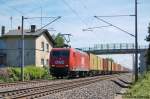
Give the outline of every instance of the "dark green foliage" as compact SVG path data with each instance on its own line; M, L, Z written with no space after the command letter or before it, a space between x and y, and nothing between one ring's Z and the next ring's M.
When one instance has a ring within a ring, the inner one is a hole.
M146 62L147 66L146 70L149 71L150 69L150 49L147 50L146 58Z
M55 43L57 44L54 46L60 48L64 46L64 42L65 42L63 37L59 32L55 38Z
M149 43L149 47L147 51L146 58L146 62L147 66L146 70L149 71L150 71L150 45ZM146 41L149 42L150 42L150 24L149 22L148 31L148 36L146 37Z

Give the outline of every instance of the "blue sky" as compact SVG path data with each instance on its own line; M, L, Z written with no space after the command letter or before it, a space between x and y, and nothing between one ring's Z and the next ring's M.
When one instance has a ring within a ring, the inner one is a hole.
M127 34L115 28L111 27L103 28L99 29L95 29L91 32L88 31L84 32L81 30L87 28L108 25L102 22L101 22L92 16L115 15L125 15L134 14L134 0L0 0L0 26L5 25L7 30L7 32L10 28L10 16L14 17L13 18L13 29L17 29L17 26L21 25L21 16L23 15L27 17L29 17L40 16L41 12L41 6L42 8L42 15L45 16L61 16L62 18L45 28L53 28L57 31L49 32L56 34L60 32L63 33L68 33L72 34L71 41L71 45L74 47L80 47L93 46L93 44L110 43L134 43L134 38ZM138 0L138 40L140 45L142 45L147 44L145 40L144 40L147 34L147 30L148 24L150 21L150 15L149 11L150 7L150 0ZM105 20L133 34L134 34L134 17L119 17L115 18L102 18ZM33 24L37 24L37 28L40 28L40 21L39 19L36 19L32 20L26 20L25 23L25 28L29 28L29 25ZM130 55L126 56L127 55L122 55L122 60L119 58L114 58L118 61L122 61L126 60L126 63L124 61L124 65L127 65L126 64L128 60L128 66L132 64ZM52 20L53 19L48 19L44 20L43 18L43 25Z

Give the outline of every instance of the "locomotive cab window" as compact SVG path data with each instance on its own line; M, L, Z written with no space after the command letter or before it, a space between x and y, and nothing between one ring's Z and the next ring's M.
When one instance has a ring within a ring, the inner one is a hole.
M53 57L69 57L69 51L63 50L65 51L53 51L52 54Z

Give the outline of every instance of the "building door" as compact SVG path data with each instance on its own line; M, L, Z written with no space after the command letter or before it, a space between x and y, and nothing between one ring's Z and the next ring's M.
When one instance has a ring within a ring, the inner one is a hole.
M6 55L0 55L0 66L5 66L6 64Z

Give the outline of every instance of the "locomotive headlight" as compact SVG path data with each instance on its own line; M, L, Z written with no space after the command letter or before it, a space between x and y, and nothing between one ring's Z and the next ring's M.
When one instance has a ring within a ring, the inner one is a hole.
M51 65L53 67L56 65Z
M65 65L65 67L68 67L68 65Z

